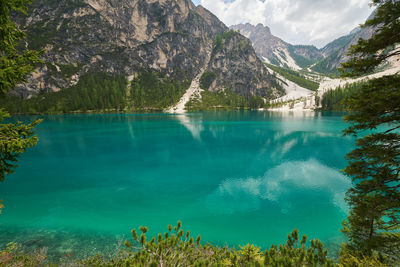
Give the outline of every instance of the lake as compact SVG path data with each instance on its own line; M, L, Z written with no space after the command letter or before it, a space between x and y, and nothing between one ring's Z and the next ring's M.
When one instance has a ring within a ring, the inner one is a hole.
M149 236L167 231L167 225L182 219L184 230L190 230L194 235L201 234L203 241L218 245L236 246L254 243L264 248L286 241L286 236L295 228L310 238L319 238L335 251L343 238L339 230L348 210L344 198L346 190L351 186L351 181L339 171L346 166L345 155L353 149L354 138L341 136L345 126L340 113L238 111L234 112L209 112L180 115L152 114L123 114L42 116L45 121L36 129L40 139L37 146L23 155L15 174L9 175L0 187L0 197L6 205L0 217L0 246L4 247L7 242L17 241L30 248L47 246L51 255L71 255L84 256L102 252L112 254L117 249L118 241L131 238L130 229L144 225L149 227ZM12 118L29 121L35 117Z

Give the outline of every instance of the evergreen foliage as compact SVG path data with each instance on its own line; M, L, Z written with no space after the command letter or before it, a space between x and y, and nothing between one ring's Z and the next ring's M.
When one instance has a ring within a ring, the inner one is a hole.
M372 4L377 6L376 12L373 18L367 21L362 27L377 27L377 31L373 37L367 40L360 39L357 44L351 47L349 52L350 58L347 62L342 64L342 68L340 70L343 76L348 76L352 77L372 72L385 60L396 55L400 55L400 50L395 50L395 46L400 43L400 19L400 2L395 0L373 0Z
M120 75L111 75L104 73L97 73L95 74L87 74L82 76L77 84L69 88L64 89L58 92L50 93L43 93L29 99L24 99L14 96L10 96L6 99L0 102L0 106L5 107L10 113L19 114L67 113L74 112L101 111L119 111L124 109L126 105L126 94L127 82L125 77Z
M315 91L319 88L319 83L309 80L295 71L285 68L277 67L277 66L266 63L265 63L267 66L275 72L279 74L289 80L295 83L304 88Z
M17 84L22 83L26 81L26 77L33 69L32 65L41 62L40 56L40 52L29 50L18 51L16 47L19 43L25 37L25 33L21 31L15 23L10 20L10 12L20 12L26 14L27 5L32 2L29 0L8 0L6 1L0 1L0 98L4 97L9 90L14 89ZM16 163L20 155L26 151L26 149L36 145L38 138L33 134L34 127L40 123L40 119L26 125L20 122L4 124L0 124L0 181L3 182L6 175L13 173L17 166ZM4 118L9 116L7 112L0 108L0 123L3 122ZM0 200L0 211L3 206Z
M183 231L182 224L179 220L176 226L168 225L166 233L160 233L151 238L147 238L148 227L140 227L131 231L132 239L124 242L125 248L120 249L111 259L99 254L88 258L75 260L69 266L194 266L283 266L287 267L306 266L322 266L326 267L335 266L333 260L327 257L328 251L319 240L311 240L310 246L307 246L307 237L303 236L300 241L297 229L288 235L287 243L278 246L274 245L263 253L260 247L248 244L239 248L217 247L201 241L201 236L192 236L190 231ZM51 266L66 266L68 265L51 263L47 260L45 249L34 253L25 253L20 246L11 242L4 250L0 250L0 264L15 266Z
M203 91L201 94L201 99L195 98L190 100L186 105L186 109L190 111L198 111L220 109L220 110L243 109L251 109L266 108L267 106L263 98L255 96L248 98L245 97L226 89L225 91L212 92L210 91Z
M186 80L183 84L171 78L165 76L161 73L151 71L147 71L142 73L131 82L130 89L130 95L128 99L129 103L129 109L134 110L162 110L171 106L177 103L190 85L190 81Z
M8 90L14 89L17 84L25 82L27 75L31 73L33 69L33 65L42 62L40 58L41 52L30 50L23 50L23 52L18 51L16 47L25 37L25 33L19 29L16 23L12 22L10 18L10 12L18 12L26 14L27 6L33 1L29 0L8 0L0 2L0 96L4 96Z
M334 89L330 89L322 95L321 100L320 98L321 108L322 110L331 111L346 111L350 108L348 106L347 99L348 99L359 90L363 83L352 83L354 84L349 84L342 87L340 85L338 88Z
M344 247L344 252L355 255L359 258L377 255L394 266L400 262L400 138L399 130L400 126L400 74L395 74L372 80L362 86L348 101L352 113L344 118L352 125L345 132L345 134L358 136L367 131L373 131L356 140L356 149L346 155L349 163L344 172L352 178L354 185L347 193L347 200L351 209L348 219L343 223L343 230L349 241ZM400 53L392 49L400 40L400 2L389 0L374 0L373 4L377 6L375 17L366 22L364 26L374 26L378 28L377 33L371 38L367 40L361 39L350 51L350 60L343 65L342 71L344 76L354 76L371 72L375 69L387 58Z

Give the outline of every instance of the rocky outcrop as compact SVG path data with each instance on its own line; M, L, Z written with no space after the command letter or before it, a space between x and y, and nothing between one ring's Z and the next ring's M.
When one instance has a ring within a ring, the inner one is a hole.
M38 68L27 84L19 87L18 92L26 97L41 92L53 92L75 85L80 77L89 72L103 72L121 74L131 78L135 77L145 69L160 72L179 81L191 80L198 75L200 70L207 62L207 49L217 37L227 31L227 27L212 14L201 6L197 7L189 0L64 0L60 1L44 0L36 0L29 10L27 17L17 17L17 21L27 32L27 45L34 49L45 49L45 64ZM256 60L250 64L243 62L247 55L255 52L250 46L235 57L227 49L225 54L220 54L221 60L227 60L238 65L248 65L248 70L256 76L266 75L267 79L253 86L269 88L271 95L277 94L274 88L274 79L266 69L260 68L261 62ZM221 75L218 83L222 86L230 86L244 82L233 74ZM235 91L244 91L242 89L230 88ZM234 81L227 81L227 76Z
M267 98L277 98L285 92L270 74L253 49L251 49L252 45L250 41L237 32L233 31L224 34L220 38L220 42L215 43L210 62L207 68L208 72L215 73L216 77L208 89L212 91L217 91L223 89L229 89L236 93L247 97L254 96L261 96ZM271 90L271 85L275 89Z

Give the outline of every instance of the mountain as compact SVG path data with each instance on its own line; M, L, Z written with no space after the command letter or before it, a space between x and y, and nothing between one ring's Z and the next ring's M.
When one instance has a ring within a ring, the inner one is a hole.
M261 24L254 26L248 23L246 24L241 24L230 26L231 29L238 31L245 36L250 39L258 56L269 63L282 67L291 68L297 70L307 67L319 60L323 59L323 55L321 53L315 46L297 45L292 45L273 35L268 27Z
M316 48L315 46L303 45L292 45L273 35L268 27L261 24L255 26L247 23L230 26L231 29L237 30L246 37L250 39L257 54L260 58L269 63L282 67L290 68L294 70L299 70L303 68L310 68L315 71L326 74L337 74L337 68L349 58L346 55L350 46L356 44L360 38L366 39L370 38L376 29L368 27L364 28L357 27L347 35L339 38L331 42L321 49ZM372 14L370 18L374 15Z
M349 58L347 54L351 46L356 44L360 38L364 39L368 39L375 33L376 29L369 27L362 28L358 27L353 30L347 35L339 38L329 43L324 47L320 50L325 58L314 65L311 69L318 72L328 74L338 74L338 69L341 65L341 63L346 62Z
M178 88L171 104L182 96L189 82L204 71L214 73L216 78L210 90L215 91L229 90L243 96L277 97L282 94L279 84L257 57L249 40L239 34L225 34L230 31L218 18L201 6L196 6L189 0L36 0L29 9L28 16L15 17L16 21L27 33L27 45L31 49L45 49L45 64L39 67L26 84L19 87L17 91L22 96L29 97L43 93L55 92L78 85L89 75L103 73L107 75L120 75L140 85L138 91L131 90L128 95L134 92L144 95L151 91L159 97L168 97L167 87ZM218 38L221 46L217 48L215 43Z

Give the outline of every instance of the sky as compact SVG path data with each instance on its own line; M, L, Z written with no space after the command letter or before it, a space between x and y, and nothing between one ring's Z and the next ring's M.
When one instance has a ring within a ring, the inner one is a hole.
M270 27L272 34L292 44L314 45L320 48L337 38L347 34L360 24L364 23L373 10L369 5L370 0L192 0L196 5L200 4L212 12L228 26L241 23L250 23L254 25L261 23L266 26Z

